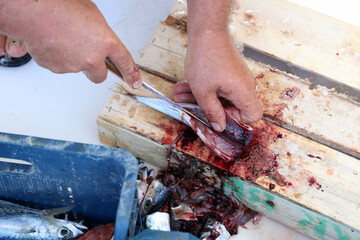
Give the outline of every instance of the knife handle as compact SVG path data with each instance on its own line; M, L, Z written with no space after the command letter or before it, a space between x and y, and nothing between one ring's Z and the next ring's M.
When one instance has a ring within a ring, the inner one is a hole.
M105 59L105 63L108 69L109 70L118 76L123 79L123 77L121 73L115 65L107 58Z

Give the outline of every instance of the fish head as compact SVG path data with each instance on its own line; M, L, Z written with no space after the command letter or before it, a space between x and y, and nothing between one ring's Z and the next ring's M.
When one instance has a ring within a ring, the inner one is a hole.
M54 234L55 235L60 239L70 239L75 238L85 233L81 230L85 230L88 228L87 227L80 223L78 223L71 221L59 219L55 219L56 223L55 224L56 228L53 230L55 231Z
M144 198L141 204L141 208L140 208L142 217L143 216L145 216L159 210L164 206L171 196L172 195L172 191L161 183L158 179L154 179L149 186L146 193Z

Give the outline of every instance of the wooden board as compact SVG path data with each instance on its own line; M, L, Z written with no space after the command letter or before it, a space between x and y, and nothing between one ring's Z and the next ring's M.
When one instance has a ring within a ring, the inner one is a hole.
M347 98L347 97L323 87L311 89L308 81L297 77L284 74L280 72L272 72L267 65L246 59L245 60L256 79L258 96L264 107L265 118L293 131L358 158L360 158L360 104ZM145 48L141 53L137 62L142 68L176 82L185 79L185 74L183 62L186 54L187 38L187 34L182 30L166 24L161 24ZM285 92L297 87L301 92L292 100L288 100L284 99Z
M238 176L226 179L225 190L228 194L233 194L248 206L290 227L317 239L360 239L360 185L360 163L359 159L360 149L360 110L359 103L333 91L322 87L311 89L309 82L291 75L270 71L266 65L246 60L257 82L257 92L265 108L265 119L253 124L257 133L262 133L266 141L266 148L276 155L279 166L278 172L286 178L287 184L280 184L273 175L265 175L245 181L246 174L238 163L225 164L198 140L186 144L178 143L176 148L214 166L229 171ZM121 147L129 150L137 156L154 165L162 168L166 166L165 152L177 136L178 132L184 125L169 117L145 106L126 96L115 92L97 120L100 139L104 144ZM180 0L173 9L172 13L179 28L174 28L174 22L161 24L136 62L149 72L142 71L143 79L172 99L171 89L174 82L185 79L183 63L187 44L187 35L181 20L187 19ZM259 3L262 11L269 11L269 6L280 7L287 13L300 11L290 15L298 17L308 13L313 22L321 21L311 31L318 29L328 21L326 17L282 0L273 0ZM245 37L255 43L262 35L274 37L275 41L283 38L284 33L275 27L270 31L259 27L263 16L273 16L267 12L258 17L255 13L256 21L244 32L255 38ZM329 53L328 46L321 46L320 62L316 63L313 70L325 69L325 58ZM287 60L288 55L293 57L296 48L282 43L284 50L274 54ZM295 45L313 56L318 54L319 48L314 51L312 43L307 43L300 46ZM231 17L236 20L252 4L250 0L244 0L241 7L235 10L239 16ZM295 87L301 91L293 100L284 100L284 94ZM347 70L351 72L357 65L339 57L338 71L343 66L343 61L348 64ZM132 93L145 96L152 96L146 90L140 89ZM342 82L356 88L353 78L347 78ZM271 52L271 47L259 44L261 50ZM235 29L248 28L243 20ZM343 30L348 33L355 28L346 25ZM292 61L307 61L296 55ZM339 27L343 24L333 20L329 21ZM292 30L299 21L292 22L290 18ZM333 38L341 41L342 34ZM293 38L299 40L296 33ZM280 19L280 14L274 21ZM332 40L329 46L336 41Z
M269 177L260 177L254 182L258 185L251 185L254 192L267 190L270 183L277 185L271 192L275 192L276 199L283 202L280 208L289 209L294 203L297 207L296 211L305 212L310 211L310 216L320 212L320 217L328 222L338 222L341 230L350 235L359 234L360 224L358 217L360 213L360 174L360 162L356 159L276 126L272 126L271 131L282 134L283 138L271 142L269 148L279 155L278 159L280 167L279 172L285 176L287 181L291 182L291 186L279 186ZM100 139L104 144L125 148L131 151L137 156L155 165L162 167L166 166L165 157L165 151L168 145L176 138L178 129L183 125L169 117L145 106L126 96L115 93L110 101L99 117L98 122ZM262 208L258 206L257 210L289 226L308 234L317 229L315 224L307 224L302 231L299 223L308 215L292 215L292 222L287 218L282 218L280 212L264 212ZM178 147L176 148L191 155L196 155L204 161L221 168L225 167L231 169L231 165L224 166L211 152L202 145L200 141L196 141L197 148ZM156 87L161 88L164 93L171 97L171 87L172 83L148 73L142 72L145 81ZM321 187L317 189L316 185L309 186L308 177L314 177ZM147 91L143 89L134 93L140 95L148 95ZM331 239L335 235L325 233L324 239ZM250 203L253 196L249 193L248 198L242 200ZM265 122L261 121L254 126L260 127ZM235 172L241 177L241 172ZM309 153L316 157L310 157Z
M360 28L351 25L290 2L286 0L273 0L269 1L253 0L236 0L232 11L230 29L232 35L235 42L239 45L243 43L303 67L360 90ZM179 0L174 6L169 15L182 20L186 20L187 12L186 1Z

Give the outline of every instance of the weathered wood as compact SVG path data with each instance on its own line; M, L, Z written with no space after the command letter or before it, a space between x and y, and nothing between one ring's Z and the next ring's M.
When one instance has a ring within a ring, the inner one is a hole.
M280 195L288 201L296 203L302 209L309 209L313 212L319 212L328 219L337 221L347 229L360 230L360 222L358 218L360 212L360 174L360 162L356 159L276 126L271 126L270 131L282 134L282 138L270 140L269 147L278 157L280 167L279 171L291 185L285 186L280 186L274 181L266 176L258 178L255 183L265 188L269 188L270 183L276 186L272 191ZM178 131L183 125L167 116L145 106L131 98L115 92L112 98L99 117L98 123L101 140L108 145L117 146L128 149L145 160L149 159L152 164L163 166L165 146L160 144L169 145L176 138ZM177 149L189 154L213 165L231 171L239 176L244 177L243 173L239 171L232 165L225 165L208 150L199 139L190 147L177 145ZM142 72L145 81L156 87L161 88L167 96L171 97L171 83L148 73ZM307 180L313 176L321 186L315 184L311 186ZM144 88L133 92L139 95L149 95ZM264 120L252 125L255 129L264 125ZM282 222L286 224L286 219L279 219Z
M348 99L342 95L323 87L319 87L314 89L310 89L310 84L305 80L278 72L270 71L267 65L246 59L245 60L256 79L257 87L257 93L264 107L265 118L291 130L334 148L356 157L360 159L360 103ZM140 66L156 74L175 81L181 80L185 79L184 66L183 64L186 52L187 40L187 34L181 30L165 24L161 24L141 54L137 61ZM292 100L284 99L285 93L292 89L299 89L299 94Z
M229 178L225 183L225 192L230 195L234 195L239 199L247 206L263 214L296 230L316 239L331 239L348 240L352 239L356 240L360 240L360 231L351 228L320 213L292 202L264 189L260 188L253 184L242 180L241 178Z
M360 90L360 28L319 13L286 0L274 0L270 1L252 0L235 0L231 16L231 22L229 28L235 42L240 45L243 43L303 67ZM169 15L182 20L186 20L187 14L187 10L186 1L179 0L174 6Z
M353 239L360 240L360 177L360 161L352 156L359 157L360 151L360 104L326 88L310 89L310 84L305 80L278 72L272 72L267 65L245 60L256 79L258 96L265 108L265 119L283 127L270 124L262 120L252 125L257 133L262 132L269 137L264 147L276 155L279 165L278 171L286 178L288 184L282 185L272 176L262 176L249 182L243 180L247 174L242 167L236 163L225 164L208 149L198 139L190 143L181 142L176 145L176 149L217 167L231 172L239 177L228 178L225 183L226 194L233 194L248 206L290 227L317 239ZM282 0L263 2L256 0L241 0L241 8L235 8L232 18L233 23L230 29L237 45L241 37L249 45L302 66L359 89L359 62L356 58L360 52L358 44L353 41L358 29ZM97 120L100 139L104 144L121 147L129 150L139 157L156 166L163 168L167 165L165 153L169 145L173 142L184 125L169 117L145 106L128 97L115 92ZM169 97L173 97L171 90L173 84L158 75L174 82L185 79L183 64L187 45L187 35L181 20L186 20L185 1L178 1L172 10L173 22L162 23L138 59L139 65L158 76L142 71L143 79ZM141 96L153 96L143 88L134 91L123 85L129 91ZM292 99L284 98L285 92L299 89L299 94ZM297 18L306 16L307 24L318 22L310 27ZM332 56L334 49L339 53L335 60L325 61ZM326 38L336 31L342 32L334 36L326 43ZM322 35L313 32L321 28ZM305 35L300 37L300 31L304 31ZM269 25L267 19L272 19ZM172 26L178 24L178 29ZM331 76L323 73L327 71Z

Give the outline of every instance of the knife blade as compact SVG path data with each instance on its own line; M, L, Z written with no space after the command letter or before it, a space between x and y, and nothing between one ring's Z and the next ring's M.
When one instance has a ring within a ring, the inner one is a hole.
M144 88L155 94L155 95L171 104L174 107L180 109L183 113L188 115L195 119L214 131L212 127L206 122L195 115L193 114L189 111L182 107L178 104L164 95L160 92L147 83L143 81L142 86L143 84ZM123 77L121 73L115 65L107 58L106 57L105 63L108 69L112 72L118 76L123 79Z

